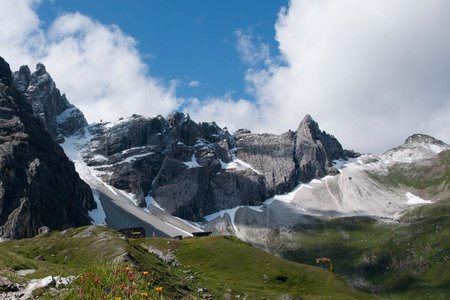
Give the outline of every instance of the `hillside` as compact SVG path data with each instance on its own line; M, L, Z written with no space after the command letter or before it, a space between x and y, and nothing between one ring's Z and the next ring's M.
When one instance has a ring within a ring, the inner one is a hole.
M335 263L337 274L342 275L353 287L374 293L384 299L448 299L450 295L448 287L450 282L450 205L449 182L450 178L449 149L427 159L393 164L386 174L374 176L378 182L394 188L407 188L436 202L428 205L408 209L394 222L387 222L367 217L357 216L332 219L313 218L306 222L299 223L290 230L277 229L270 231L264 245L269 250L283 257L297 262L313 264L315 257L312 253L332 258Z
M80 276L86 280L89 274L95 274L98 278L96 286L89 288L77 278L70 286L59 289L45 288L33 292L45 299L76 299L79 287L85 287L84 292L94 290L102 292L112 280L107 278L127 266L138 272L148 271L153 286L162 286L164 299L192 299L196 296L211 299L229 299L246 296L255 299L277 299L282 296L286 299L321 299L324 294L329 274L325 269L286 261L231 237L214 237L179 240L158 238L130 240L122 239L118 233L102 227L91 226L60 232L53 232L32 238L0 243L0 276L7 277L12 281L25 283L33 278L42 278L49 275L58 276ZM352 290L340 279L333 275L329 295L330 299L371 299L369 295ZM146 250L150 247L161 250L165 255L169 249L180 265L176 266L173 259L168 264ZM35 272L22 277L17 275L19 270L35 269ZM114 268L112 261L119 266ZM111 270L109 275L105 270Z

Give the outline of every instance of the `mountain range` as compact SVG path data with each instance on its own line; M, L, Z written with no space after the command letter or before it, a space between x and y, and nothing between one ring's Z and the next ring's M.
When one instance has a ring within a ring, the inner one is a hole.
M409 224L418 220L420 213L427 221L434 217L422 208L439 206L446 211L450 197L449 144L423 134L415 134L407 138L404 144L380 154L362 154L344 149L335 137L321 130L311 116L307 115L302 118L297 129L280 134L254 133L242 128L232 133L214 123L195 123L188 114L174 112L167 116L146 117L135 115L117 121L88 124L81 111L69 102L59 90L44 65L38 64L32 73L27 65L12 73L6 62L0 57L0 127L1 131L0 172L2 177L0 191L0 238L15 239L35 236L43 225L55 231L94 223L107 225L111 228L144 227L148 236L190 236L197 231L210 231L214 234L231 234L256 246L292 260L311 262L313 256L305 254L312 240L322 243L307 233L314 231L324 241L345 252L343 244L352 240L354 232L360 233L362 223L368 232L392 232L391 224ZM383 293L383 288L375 280L387 280L385 275L374 278L372 272L361 274L353 270L341 272L353 286L374 293ZM379 266L384 263L366 253L351 258L366 261L366 266ZM345 255L316 246L315 251L345 260ZM334 222L341 222L331 241L325 228ZM409 271L414 265L401 268L390 260L385 267ZM425 252L422 261L431 260L431 253ZM439 244L443 252L449 251L448 244ZM448 224L446 215L436 226ZM339 243L334 240L337 233L343 236ZM448 265L445 254L439 261Z

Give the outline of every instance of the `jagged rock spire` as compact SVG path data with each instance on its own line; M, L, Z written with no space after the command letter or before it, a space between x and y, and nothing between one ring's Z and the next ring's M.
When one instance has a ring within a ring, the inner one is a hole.
M35 72L31 73L29 67L25 65L20 67L19 71L14 73L14 84L17 89L31 105L35 116L40 119L44 126L55 140L62 141L64 136L69 136L81 128L87 126L87 122L81 111L70 103L60 92L52 78L42 63L37 63Z
M1 57L0 58L0 82L7 86L10 86L12 82L12 75L10 67L8 63Z

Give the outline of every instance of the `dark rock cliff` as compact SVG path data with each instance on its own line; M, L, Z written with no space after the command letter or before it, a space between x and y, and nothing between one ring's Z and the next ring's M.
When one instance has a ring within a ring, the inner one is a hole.
M65 136L69 136L81 128L87 126L87 122L84 116L80 110L68 102L65 95L61 94L55 83L43 64L37 64L35 72L32 73L27 65L23 66L13 75L13 84L19 92L31 105L34 114L42 123L53 139L62 142Z
M233 159L229 149L233 139L228 132L221 129L214 123L194 123L187 114L174 113L165 118L161 117L147 118L136 115L113 124L94 124L87 129L94 137L83 151L85 162L99 174L102 180L115 187L134 194L138 205L145 206L145 198L150 194L167 210L173 214L190 220L200 220L204 215L232 206L244 204L260 204L265 198L264 177L251 171L241 170L227 170L223 167Z
M89 224L90 219L87 211L96 207L90 188L81 180L76 172L73 164L66 156L61 147L56 144L38 119L34 117L32 108L23 95L23 91L19 91L14 87L12 75L8 64L0 56L0 236L12 239L30 237L36 234L41 226L46 226L52 229L62 229Z
M271 196L288 192L301 182L305 182L338 172L332 165L333 160L347 157L347 153L335 138L320 130L317 123L308 115L304 118L296 132L290 131L280 135L266 134L254 134L247 130L238 130L233 136L213 123L196 123L183 113L174 113L165 118L161 117L147 118L136 115L113 124L105 123L91 125L88 130L94 136L83 150L83 156L86 163L98 173L102 180L115 187L134 194L136 202L141 206L146 206L145 198L151 196L167 211L182 218L199 221L205 215L221 210L241 205L258 205Z
M344 149L334 137L320 130L318 125L308 114L301 122L296 131L289 131L280 135L268 134L255 134L243 129L232 135L213 123L196 123L186 114L175 112L166 117L147 118L137 115L112 123L99 123L88 126L82 113L62 95L42 64L38 64L33 74L26 65L14 74L13 85L21 96L31 105L34 114L42 123L54 139L60 142L72 134L90 136L88 143L80 150L84 161L104 182L117 188L133 194L137 204L144 208L151 197L167 211L182 218L198 221L208 214L240 205L258 205L275 194L287 193L300 183L338 172L332 165L333 160L358 155ZM11 83L11 79L6 75L5 80Z

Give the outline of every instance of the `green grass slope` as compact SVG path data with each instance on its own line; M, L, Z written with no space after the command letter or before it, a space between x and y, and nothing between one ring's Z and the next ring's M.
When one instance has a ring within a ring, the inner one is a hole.
M233 298L239 295L248 299L276 299L287 294L293 299L323 299L329 273L323 269L287 261L255 248L234 238L218 237L180 240L166 239L148 239L126 240L117 233L102 227L89 226L60 232L55 232L34 238L0 243L0 276L6 277L15 282L25 283L33 278L41 278L49 275L58 276L77 276L76 280L69 288L56 293L50 290L38 290L34 295L41 299L112 299L116 296L120 296L124 299L141 299L146 297L146 291L150 291L148 297L159 297L155 292L154 287L162 286L164 299L194 299L209 296L215 299ZM340 279L333 275L329 290L329 299L370 299L369 295L351 289ZM171 266L146 250L149 245L164 251L171 248L181 265L177 267ZM35 273L22 277L17 275L16 270L35 269ZM144 272L148 272L148 277L143 277Z
M184 267L191 270L198 275L199 285L208 287L209 292L220 299L224 295L247 297L247 299L276 299L281 296L289 295L295 299L322 299L326 291L326 287L329 274L326 270L306 265L299 264L275 257L235 238L229 237L210 237L201 239L191 239L175 242L169 241L176 251L177 257ZM370 296L350 289L344 282L333 275L329 292L329 299L370 299ZM148 240L144 243L161 247L165 240Z
M405 212L397 222L388 223L364 217L356 217L327 220L320 219L307 225L300 225L289 233L274 231L267 242L272 251L288 259L302 263L313 264L316 256L324 256L332 258L335 264L336 273L346 278L354 287L374 293L385 299L450 299L450 151L443 151L434 158L409 164L398 164L391 167L387 175L371 174L378 180L387 185L407 188L427 199L433 199L434 204L412 208Z
M426 198L441 199L445 199L450 198L450 150L446 150L441 152L433 158L424 160L420 160L413 163L400 163L390 166L386 175L381 175L373 173L371 175L376 179L385 184L397 187L405 187L414 189L421 192Z

